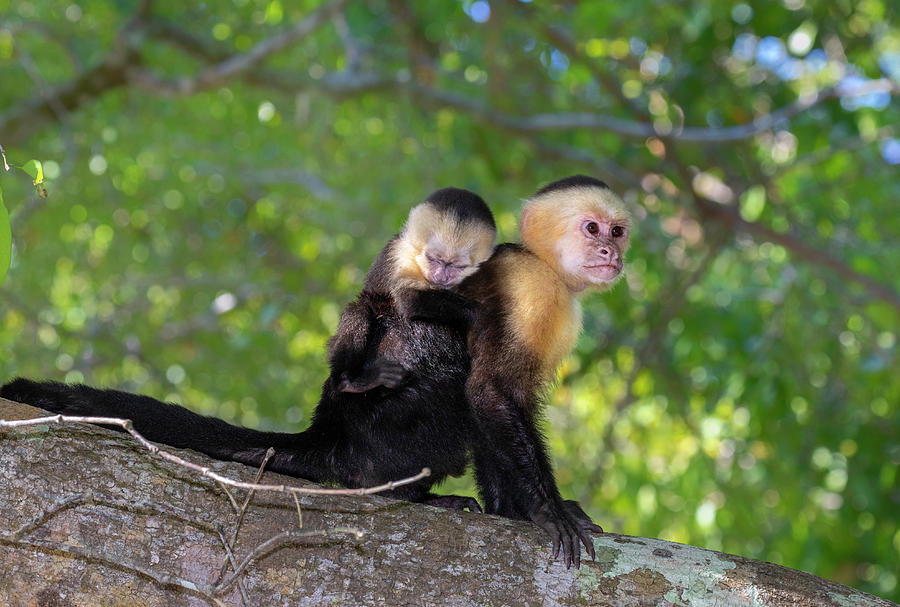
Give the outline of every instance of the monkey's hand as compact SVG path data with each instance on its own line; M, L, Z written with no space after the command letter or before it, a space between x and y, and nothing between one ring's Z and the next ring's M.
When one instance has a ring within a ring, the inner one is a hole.
M588 531L589 533L596 534L604 533L602 527L594 523L590 517L586 514L576 500L564 500L563 502L564 506L571 517L575 519L581 529Z
M590 533L595 526L576 502L557 500L544 503L529 515L530 519L549 534L553 543L553 552L552 556L554 560L559 556L561 548L566 567L580 567L581 545L582 543L593 561L595 557L595 552Z
M340 392L351 393L362 393L381 386L392 389L397 388L406 376L407 371L400 363L384 358L378 358L365 368L362 375L357 378L351 378L345 373L341 375L337 388Z
M466 496L447 495L445 496L432 496L425 499L420 503L428 505L449 509L458 510L462 511L467 509L471 512L483 513L482 509L478 503L474 498Z

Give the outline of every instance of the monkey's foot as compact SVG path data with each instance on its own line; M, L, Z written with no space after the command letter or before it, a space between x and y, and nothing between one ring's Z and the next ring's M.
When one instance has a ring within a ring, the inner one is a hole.
M564 500L564 504L566 511L573 517L580 528L594 534L599 534L604 533L602 527L594 523L575 500Z
M424 499L421 503L428 505L461 511L467 509L472 512L482 513L482 509L478 503L474 498L466 496L446 495L448 496L436 496Z
M553 543L553 550L552 557L555 561L561 551L567 569L573 565L579 569L581 560L581 544L583 544L591 558L595 560L595 551L590 533L593 529L587 526L581 516L591 521L575 501L576 513L570 503L559 500L554 502L545 503L529 515L530 519L549 534ZM590 525L599 529L599 527L590 522Z

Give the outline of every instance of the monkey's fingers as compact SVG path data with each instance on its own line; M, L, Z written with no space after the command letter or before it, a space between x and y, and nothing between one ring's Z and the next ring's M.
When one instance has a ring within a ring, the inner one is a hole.
M579 534L577 528L574 528L571 536L572 544L573 556L574 558L573 563L576 568L580 568L581 562L581 543L579 540Z
M571 543L571 561L577 569L581 563L581 547L582 543L593 561L596 560L595 551L592 540L587 528L590 523L586 524L579 520L571 518L571 512L566 513L570 515L561 519L561 524L565 525L565 528Z
M560 554L561 544L561 534L555 533L551 535L553 547L552 545L552 560L556 560Z
M560 526L563 527L561 535L562 535L564 558L567 570L571 567L574 562L577 569L580 565L580 544L577 539L573 540L574 535L573 531L567 528L568 526L560 520Z
M578 536L590 556L592 560L596 560L595 557L595 550L591 536L586 529L582 528L578 531ZM580 551L580 544L579 549Z
M552 559L556 560L561 552L567 569L574 565L580 567L580 552L581 546L577 531L577 526L570 523L564 513L560 511L551 511L551 505L533 514L530 518L550 535L553 544Z
M405 378L408 372L400 363L385 357L379 357L366 367L362 378L350 383L358 387L363 387L366 389L360 391L370 390L382 386L392 389L397 387Z
M360 383L355 383L345 379L340 382L338 386L338 391L346 393L362 393L370 390L373 386L368 383L364 384Z
M401 364L388 361L383 361L380 366L377 383L388 388L396 388L404 379L407 373L406 369Z
M561 530L556 523L556 521L552 520L546 512L539 510L529 516L530 519L550 536L552 543L552 560L556 560L560 553L562 538Z
M565 500L564 505L568 514L574 518L576 523L580 529L586 530L592 533L598 534L604 532L601 526L594 523L575 500Z

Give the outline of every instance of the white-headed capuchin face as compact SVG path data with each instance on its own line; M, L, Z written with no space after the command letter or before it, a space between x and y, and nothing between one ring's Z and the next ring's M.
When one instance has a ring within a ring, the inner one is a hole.
M416 259L417 263L425 279L432 285L439 288L448 288L457 285L466 277L472 274L486 258L473 259L474 247L466 245L460 246L458 241L447 242L436 235L432 235Z
M486 223L478 217L465 217L454 211L440 208L427 200L412 209L395 254L397 273L413 283L424 281L426 287L443 289L452 288L474 273L492 253L496 234L495 225Z
M587 183L556 188L536 195L529 200L523 213L521 230L524 243L540 257L555 267L572 290L579 291L589 287L607 289L623 275L625 253L630 245L631 218L623 202L610 189Z

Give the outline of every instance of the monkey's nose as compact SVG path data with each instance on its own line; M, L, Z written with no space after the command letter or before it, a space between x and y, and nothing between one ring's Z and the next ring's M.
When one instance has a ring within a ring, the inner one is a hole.
M619 259L619 253L617 249L610 247L599 247L598 253L601 259L610 263L616 263Z
M445 267L441 267L432 271L430 279L432 283L438 286L447 286L452 283L452 275Z

